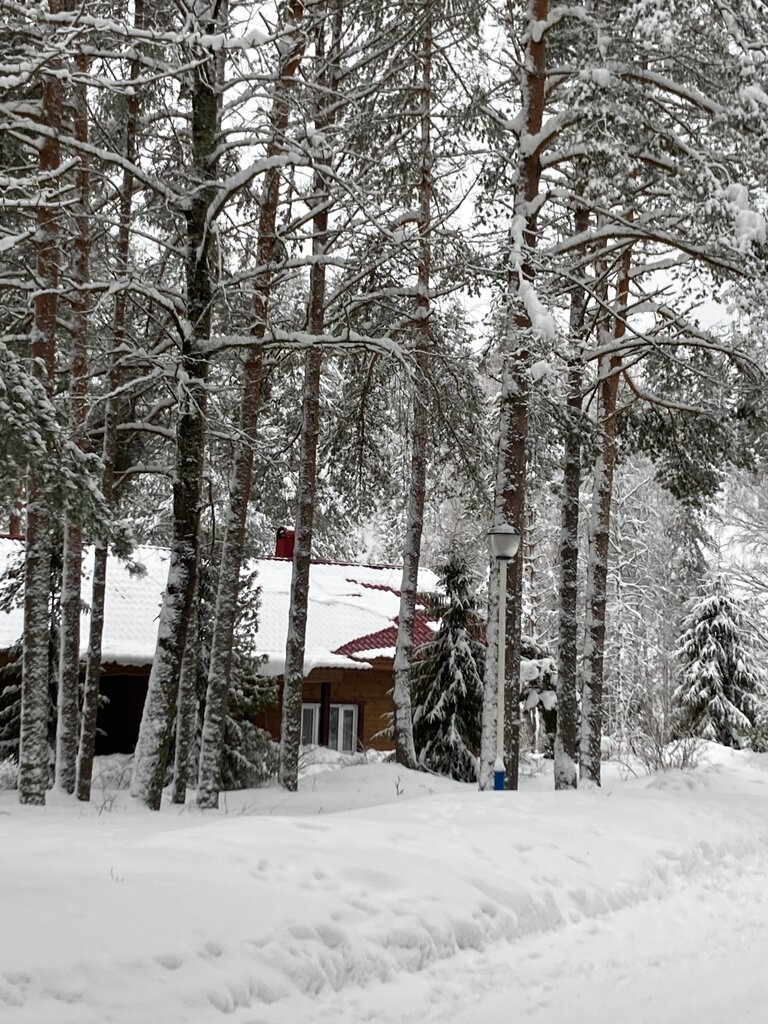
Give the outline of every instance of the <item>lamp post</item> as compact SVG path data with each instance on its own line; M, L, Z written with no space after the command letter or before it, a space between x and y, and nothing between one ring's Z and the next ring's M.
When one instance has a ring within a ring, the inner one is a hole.
M515 527L506 523L498 523L489 530L487 536L491 554L497 562L499 567L498 651L497 656L497 715L496 756L494 766L494 790L503 790L505 782L504 743L504 702L506 647L506 593L507 563L513 559L517 553L521 538L520 531Z

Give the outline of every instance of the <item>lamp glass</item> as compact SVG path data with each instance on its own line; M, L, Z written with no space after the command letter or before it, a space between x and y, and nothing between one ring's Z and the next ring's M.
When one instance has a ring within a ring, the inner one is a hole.
M487 534L489 546L492 556L499 561L508 561L514 558L518 550L521 537L516 527L505 523L500 523L491 527Z

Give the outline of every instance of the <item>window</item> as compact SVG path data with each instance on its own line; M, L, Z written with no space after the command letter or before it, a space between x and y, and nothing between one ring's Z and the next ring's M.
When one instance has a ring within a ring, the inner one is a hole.
M318 745L319 741L320 713L320 704L314 703L303 703L302 709L301 746Z
M357 750L358 706L353 704L337 704L331 703L329 709L327 747L343 753L353 753ZM321 703L302 703L301 746L317 745L321 742L322 730L321 731L322 709Z
M358 709L356 705L348 705L332 704L330 708L329 727L329 739L328 744L330 748L347 753L354 753L357 748L357 717Z

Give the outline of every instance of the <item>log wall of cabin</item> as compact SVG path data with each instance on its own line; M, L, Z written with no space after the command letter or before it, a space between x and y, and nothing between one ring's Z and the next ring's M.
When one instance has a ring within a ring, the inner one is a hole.
M391 661L373 662L371 669L313 669L304 681L303 698L304 702L321 704L321 709L331 704L355 704L358 708L358 744L361 749L392 750L392 738L376 735L389 727L389 717L394 710L391 693L393 682ZM256 716L255 723L270 732L273 737L278 738L280 733L281 701L279 696L277 704L265 709ZM324 733L327 738L327 722L321 722L321 743ZM279 680L279 693L282 693L282 680ZM324 696L323 690L324 686L328 688Z

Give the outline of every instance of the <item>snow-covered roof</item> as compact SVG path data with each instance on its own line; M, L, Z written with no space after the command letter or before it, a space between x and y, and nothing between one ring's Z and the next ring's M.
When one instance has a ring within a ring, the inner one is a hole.
M166 585L170 555L167 549L144 546L135 549L131 561L142 566L145 572L131 572L127 564L115 558L110 558L107 571L107 585L102 652L102 661L126 666L149 665L154 657L158 615L163 592ZM85 554L82 588L82 599L86 607L81 618L81 655L87 650L92 582L93 549L89 548ZM7 612L0 612L0 650L5 650L21 638L23 630L23 609L16 607ZM24 559L24 544L16 540L0 539L0 578L16 560Z
M341 667L367 668L372 657L392 657L398 610L401 567L390 565L318 562L311 565L306 643L305 669ZM159 609L167 579L169 552L163 548L145 546L136 548L131 561L145 567L145 573L131 572L125 562L111 557L108 568L102 660L124 666L150 665L154 655ZM253 647L268 658L262 672L271 675L281 674L284 664L292 566L291 560L271 558L248 563L248 571L256 569L256 584L261 587L259 626ZM23 610L20 606L0 614L0 651L19 641L23 631ZM0 538L0 579L15 560L23 558L23 542ZM83 602L90 605L93 551L89 549L84 560ZM429 591L437 588L437 577L427 569L419 572L419 590ZM86 609L81 620L81 653L87 649L89 617Z
M350 667L369 668L368 659L393 656L402 569L398 566L316 562L311 565L304 669L307 673L314 668ZM262 559L256 563L259 583L262 589L258 632L256 640L257 649L269 657L263 672L272 675L281 674L284 665L292 564L289 559ZM437 578L430 570L422 569L419 574L419 590L423 592L437 590Z

